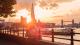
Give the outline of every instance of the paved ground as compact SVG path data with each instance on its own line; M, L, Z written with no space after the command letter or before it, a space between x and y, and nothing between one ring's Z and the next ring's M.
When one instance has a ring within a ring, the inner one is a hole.
M39 41L33 41L27 40L29 41L24 44L21 45L69 45L67 44L55 42L53 43L54 42L43 41L37 42ZM0 40L0 45L20 45L22 44L18 44L14 42L2 40Z
M2 40L0 40L0 45L20 45L14 42Z

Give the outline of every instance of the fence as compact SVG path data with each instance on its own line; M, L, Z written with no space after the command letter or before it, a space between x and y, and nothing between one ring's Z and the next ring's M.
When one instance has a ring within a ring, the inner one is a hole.
M54 29L52 29L51 32L52 37L49 38L52 38L52 41L53 43L55 39L54 38L58 39L69 40L70 40L70 45L74 45L74 41L80 42L80 40L78 40L74 39L74 35L76 34L80 34L80 33L74 33L74 29L71 29L71 31L69 35L70 37L70 39L64 38L60 37L62 38L58 37L56 37L54 36L55 32L54 34ZM65 34L65 36L66 36L66 35ZM46 37L47 37L47 36L46 35Z
M25 29L21 30L16 30L6 29L2 29L4 30L0 30L0 33L11 35L18 36L24 38L28 38L27 35L27 33ZM56 37L54 36L55 32L54 34L54 29L51 30L51 35L53 35L49 38L52 38L52 42L54 42L55 39L53 38L59 39L70 40L71 43L69 44L74 45L74 41L76 41L80 42L80 40L78 40L74 39L74 34L80 34L80 33L74 33L73 29L71 29L70 35L69 35L71 39L64 38ZM39 33L41 33L40 31L39 29ZM43 35L44 34L42 34L42 35Z
M26 38L27 40L27 38L31 39L40 40L41 38L40 31L39 29L36 34L36 30L35 32L32 30L28 30L24 28L20 29L22 28L18 29L4 29L0 30L0 33L3 34L11 35L19 37Z
M11 35L17 36L20 37L27 38L26 34L26 30L22 29L24 30L16 30L6 29L2 29L4 30L0 30L0 33Z

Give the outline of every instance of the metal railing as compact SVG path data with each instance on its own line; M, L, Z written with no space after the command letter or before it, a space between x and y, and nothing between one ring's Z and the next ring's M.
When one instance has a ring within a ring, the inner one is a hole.
M49 38L52 38L52 42L54 42L55 38L58 39L69 40L70 40L70 45L74 45L74 41L80 42L80 40L74 39L74 35L76 34L80 34L80 33L74 33L74 29L71 29L70 36L69 34L70 38L71 39L61 37L57 37L53 36L56 35L54 33L54 29L52 29L51 32L50 36L51 35L53 35ZM47 37L47 36L46 35L46 37Z
M16 30L6 29L2 29L4 30L0 30L0 33L5 34L12 35L20 37L27 38L26 34L26 30L22 29L24 30Z
M4 30L0 30L0 33L11 35L18 36L18 37L27 38L27 31L23 29L24 30L16 30L6 29L2 29ZM51 32L51 37L49 38L52 38L52 42L54 42L55 39L53 38L59 39L70 40L71 44L70 42L70 45L74 45L74 41L76 41L80 42L80 40L78 40L74 39L74 34L80 34L80 33L74 33L73 29L72 28L69 36L70 36L70 39L64 38L60 37L62 38L58 37L55 37L54 34L54 29L52 29ZM41 33L40 29L39 32L40 33Z

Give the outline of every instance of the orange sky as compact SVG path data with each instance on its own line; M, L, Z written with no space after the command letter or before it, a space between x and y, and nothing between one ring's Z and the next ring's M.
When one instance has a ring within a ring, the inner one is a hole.
M66 20L74 19L78 22L80 19L80 12L79 14L80 10L80 0L35 0L35 7L34 12L35 10L35 16L36 14L37 18L44 22L48 22L52 23L50 22L55 22L59 21L60 22L59 20L63 19ZM17 3L15 7L17 11L22 9L26 8L26 11L27 9L30 13L30 9L32 1L33 0L17 0Z

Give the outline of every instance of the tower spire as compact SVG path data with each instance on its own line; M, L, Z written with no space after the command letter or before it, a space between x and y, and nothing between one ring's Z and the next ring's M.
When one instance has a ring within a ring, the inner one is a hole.
M34 4L32 2L31 12L31 16L33 24L34 23L36 22L34 11Z

